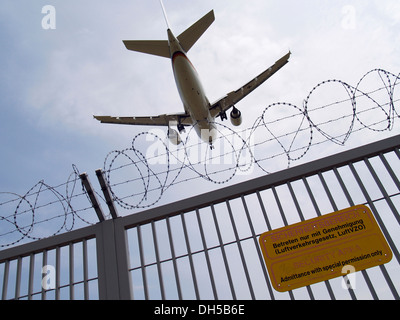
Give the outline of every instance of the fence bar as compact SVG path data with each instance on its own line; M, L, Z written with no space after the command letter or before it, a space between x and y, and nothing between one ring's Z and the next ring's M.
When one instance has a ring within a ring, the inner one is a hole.
M230 218L234 233L240 256L242 264L245 274L249 289L250 293L252 299L255 300L255 296L252 284L250 278L246 262L244 258L243 250L242 247L240 239L234 219L230 204L228 200L226 200L226 204Z
M340 186L350 206L354 206L355 204L351 197L349 192L337 168L333 168L333 171L337 180L338 180Z
M171 253L175 279L178 293L178 297L180 301L181 300L183 299L180 281L178 271L177 265L175 252L173 240L170 223L170 218L168 217L167 216L166 220L168 235L169 242L170 246Z
M221 248L221 253L223 258L225 269L228 279L228 281L233 301L237 299L235 291L233 284L232 277L227 259L225 250L225 246L223 242L219 226L218 221L216 217L215 209L214 205L211 205L211 209L215 227L216 229L218 239L220 248Z
M320 173L319 171L318 176L321 182L330 202L332 206L334 211L338 211L339 210L337 205L328 187L324 177L323 176L321 172ZM351 286L347 286L347 288L352 299L353 300L357 300L357 298L355 295L354 291ZM344 276L343 277L346 281L347 277L348 276Z
M374 179L378 187L385 199L394 216L399 224L400 226L400 217L399 213L393 203L382 183L377 175L370 162L367 157L366 159L365 157L364 161L367 166L367 167Z
M60 269L61 269L60 256L60 248L58 245L56 248L56 262L55 260L56 266L55 265L56 273L55 290L55 298L56 300L60 300L60 278L61 274Z
M161 267L159 251L157 237L155 226L155 222L153 221L152 220L151 224L153 240L155 250L156 260L157 269L159 282L161 293L161 299L163 300L167 299L165 297L165 292L163 278Z
M22 258L20 257L18 257L17 262L16 283L15 286L15 300L18 300L20 296L20 292L21 278Z
M190 266L192 277L195 293L196 299L199 300L200 298L199 290L197 282L195 270L193 260L191 248L190 244L184 216L184 214L181 214L182 227L183 227L184 234L186 245Z
M360 178L353 164L351 163L350 162L349 166L364 196L367 201L368 205L370 206L379 225L382 231L392 250L394 255L399 263L400 265L400 255L398 250L391 237L376 208L373 201L370 196Z
M204 251L208 270L209 275L211 283L213 294L214 299L218 301L218 294L217 292L215 283L212 269L209 255L204 233L198 209L196 209L196 215L199 227L201 237Z
M7 298L8 281L9 273L9 260L5 261L4 270L3 281L2 296L2 300L6 300Z
M309 196L314 208L316 212L319 217L321 216L321 212L315 198L313 193L312 192L309 184L306 178L307 177L302 177L303 184L305 185L308 195ZM336 298L333 291L331 286L328 280L325 280L324 282L326 286L328 292L331 299L332 300L336 300Z
M281 204L279 197L276 190L275 186L274 186L271 188L279 211L282 219L285 226L288 226L288 222L284 213L284 211Z
M271 231L272 229L271 225L268 218L267 214L261 195L259 191L256 192L258 200L258 201L260 205L263 215L265 221L267 225L268 231ZM262 266L264 271L264 276L267 282L268 289L271 299L271 300L275 300L275 296L274 296L271 284L269 278L268 274L266 273L266 269L265 264L266 263L262 262Z
M87 245L87 241L85 238L82 242L82 246L83 262L83 275L84 295L84 299L87 300L89 299L89 295L88 278L88 258Z
M258 190L257 192L256 192L259 203L263 214L264 219L267 225L268 231L271 231L272 229L271 225L269 221L265 207L260 193Z
M281 202L277 193L275 186L272 186L272 191L277 205L279 210L280 214L285 226L288 226L288 223L284 213L284 211L282 207ZM291 289L289 292L288 290L289 295L292 301L293 300L295 299L293 293Z
M145 264L144 256L144 252L143 248L141 231L141 227L140 225L136 227L138 228L137 229L138 244L139 250L140 262L142 266L142 282L143 280L144 294L145 300L148 300L149 298L148 287L147 280L146 269L147 268L143 267Z
M258 243L257 237L255 233L254 227L251 219L247 204L244 196L241 197L245 212L250 228L253 240L258 256L261 267L263 271L264 276L270 296L273 296L272 291L271 285L270 285L263 257L260 247Z
M302 177L303 184L305 185L308 195L309 196L315 210L318 217L319 217L322 215L320 210L313 193L307 180L306 177Z
M329 188L328 187L325 179L322 174L322 172L319 172L318 175L319 178L325 192L333 209L333 211L337 211L339 210L337 205L333 198L332 193L331 193Z
M391 278L388 273L386 268L385 265L381 265L379 266L390 289L393 295L396 300L400 300L400 297L393 283Z
M400 159L400 153L399 148L395 148L394 151L398 158Z
M364 195L367 200L368 204L371 208L377 221L381 228L381 229L385 236L391 248L393 253L397 259L400 264L400 258L399 253L395 245L378 212L372 200L360 178L353 164L350 162L349 166L356 180ZM387 274L386 269L384 265L380 265L380 268L391 291L396 300L400 298L390 279Z
M70 300L74 300L74 245L75 244L71 243L69 245L69 288Z
M355 204L351 197L347 188L345 185L343 180L337 168L334 168L333 171L338 181L341 188L344 193L347 200L350 206L354 206ZM368 274L366 270L361 271L369 289L372 296L374 300L378 300L379 299L375 290L372 284Z
M384 153L380 153L379 156L384 165L386 169L390 175L393 181L397 187L400 192L400 182L396 175L395 174L392 168L383 154Z
M74 244L72 243L70 243L68 247L69 251L69 294L69 298L70 300L74 300L75 299L74 280L75 279L74 274L74 267L75 269L74 262Z
M287 182L287 186L291 195L293 201L295 205L297 211L299 215L301 221L304 221L305 219L302 211L296 196L292 186L291 182Z
M35 253L31 253L29 257L29 267L28 292L28 300L32 300L33 288L34 270Z
M288 184L287 185L293 201L295 205L297 211L299 215L301 221L305 221L305 219L302 211L296 196L291 183L290 181L286 183ZM314 295L310 286L311 285L307 285L306 288L311 300L315 300Z
M48 251L46 250L44 250L42 256L42 266L41 271L40 271L42 276L43 276L42 271L43 271L43 267L47 265L47 255ZM41 295L42 295L41 300L45 300L46 298L46 290L42 284L42 288Z

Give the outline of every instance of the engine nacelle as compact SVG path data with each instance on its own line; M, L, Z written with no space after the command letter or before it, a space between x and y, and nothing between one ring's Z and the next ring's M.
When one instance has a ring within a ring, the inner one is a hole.
M241 125L242 121L241 112L236 108L234 106L230 114L230 118L232 125L237 126Z
M168 131L168 138L171 143L175 145L178 145L182 143L182 142L181 138L179 134L176 130L169 128Z

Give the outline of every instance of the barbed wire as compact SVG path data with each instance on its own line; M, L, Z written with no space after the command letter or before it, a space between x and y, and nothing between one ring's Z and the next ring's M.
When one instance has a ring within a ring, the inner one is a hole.
M84 190L78 192L77 183L80 181L78 168L73 164L73 171L69 176L66 182L57 186L53 187L44 182L44 180L40 181L36 184L27 192L23 195L9 192L0 192L0 212L2 213L0 217L0 247L6 247L11 246L26 240L38 240L64 232L73 230L79 220L83 225L93 224L83 217L82 213L92 208L91 204L85 200L83 207L75 200L83 196L86 200L86 194Z
M287 167L301 159L309 152L311 147L329 142L342 146L347 142L352 133L367 130L376 132L391 131L399 114L394 105L400 100L395 95L395 89L400 80L399 76L382 69L374 69L365 74L355 86L338 79L322 81L312 89L304 100L302 107L286 102L277 102L267 106L251 127L236 131L220 122L213 123L219 133L212 150L192 133L193 127L189 129L181 145L176 147L169 142L164 131L154 130L140 133L133 138L132 146L124 150L115 150L109 153L104 162L104 171L114 199L122 207L129 210L151 207L157 203L168 189L177 184L188 183L200 178L216 184L223 184L233 179L236 175L249 174L257 168L268 174L274 170L277 162L285 162Z
M250 127L238 130L219 122L213 123L218 133L213 150L198 138L192 127L188 128L181 145L177 146L170 143L165 131L156 129L139 133L133 138L131 146L123 150L113 150L104 159L103 170L114 201L121 207L128 210L148 208L159 202L168 189L179 186L191 190L194 182L200 179L216 184L225 184L238 175L250 175L258 169L267 174L277 170L278 166L290 167L292 163L301 160L313 148L329 142L342 146L347 142L351 134L365 130L380 132L392 130L399 115L396 105L400 99L396 94L395 89L400 80L399 76L381 69L374 69L365 74L354 87L341 80L326 80L316 85L305 98L301 107L287 102L278 102L268 105ZM23 195L9 192L0 192L0 247L12 246L23 241L36 240L72 230L81 226L95 223L95 215L86 213L93 207L83 187L79 189L77 183L81 184L77 167L73 165L73 170L66 182L54 187L40 181Z

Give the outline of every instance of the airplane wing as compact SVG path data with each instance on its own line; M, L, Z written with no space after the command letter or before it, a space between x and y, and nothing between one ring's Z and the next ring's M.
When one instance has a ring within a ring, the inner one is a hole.
M292 52L290 52L277 61L270 67L252 80L237 90L229 93L221 99L213 103L210 108L210 112L213 117L220 115L232 107L238 102L244 98L268 79L286 64L288 63L288 60Z
M179 123L185 126L189 126L192 125L192 121L189 115L185 113L180 113L176 114L172 114L168 115L167 114L151 117L123 117L101 116L94 116L94 118L98 120L102 123L114 124L137 125L162 126L169 126L171 122L175 123Z

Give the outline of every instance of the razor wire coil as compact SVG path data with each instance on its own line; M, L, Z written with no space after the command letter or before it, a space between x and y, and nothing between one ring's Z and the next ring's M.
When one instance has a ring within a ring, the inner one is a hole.
M365 74L355 86L338 79L322 81L312 88L304 100L302 107L286 102L276 102L268 105L249 128L234 130L223 123L214 122L218 135L217 142L221 147L213 151L203 142L192 138L193 125L179 147L172 146L166 137L152 131L141 132L133 138L131 146L123 150L113 150L106 155L103 165L103 171L114 201L125 210L142 209L153 206L161 200L166 191L174 186L182 185L190 187L191 182L200 179L219 185L225 184L239 174L244 174L255 167L267 174L273 171L268 166L281 158L285 159L286 167L303 158L311 149L328 142L343 146L352 134L365 130L380 132L393 130L396 121L399 117L398 104L400 98L395 90L400 80L400 76L381 69L373 69ZM77 185L80 181L78 168L73 165L73 171L65 183L52 187L43 181L39 182L23 195L7 192L0 192L0 247L12 246L24 240L36 240L71 230L80 224L86 225L94 223L87 211L91 209L91 204L84 189L80 191ZM51 213L52 206L57 206L58 214ZM330 97L341 91L341 97ZM154 148L153 153L149 154L149 147ZM326 98L332 98L327 102L321 102Z

